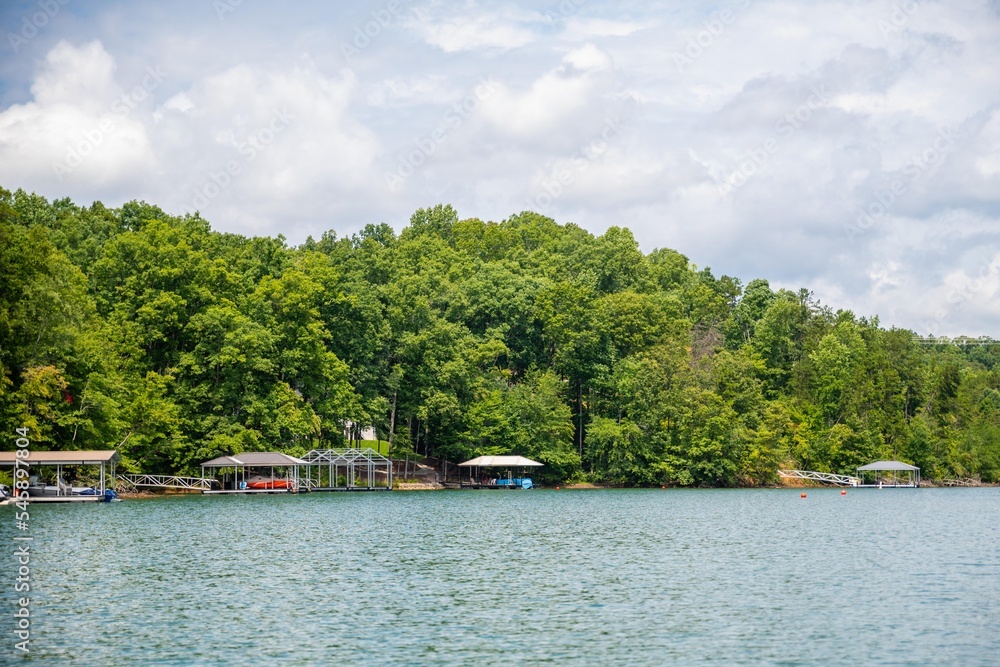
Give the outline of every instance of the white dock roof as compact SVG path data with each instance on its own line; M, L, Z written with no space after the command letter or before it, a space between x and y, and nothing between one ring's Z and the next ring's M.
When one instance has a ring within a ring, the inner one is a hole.
M884 460L858 467L857 470L882 471L918 471L919 467L911 465L898 461L886 461Z
M482 456L457 464L461 467L538 467L543 466L543 464L526 458L521 456Z
M89 450L67 451L46 451L30 450L26 460L29 464L40 465L95 465L120 461L120 457L116 450ZM14 465L15 452L14 451L0 452L0 465Z
M306 465L307 461L278 452L245 452L239 454L218 457L202 463L201 467L242 467L293 466Z

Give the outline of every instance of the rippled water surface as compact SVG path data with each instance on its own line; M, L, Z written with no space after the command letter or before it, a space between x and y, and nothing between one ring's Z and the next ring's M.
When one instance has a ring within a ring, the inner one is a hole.
M1000 664L1000 489L985 489L853 490L815 489L803 500L797 490L593 490L471 491L230 497L189 496L96 505L32 506L32 664L141 665L355 664L468 665L510 661L567 665L758 664ZM21 664L14 654L10 612L4 612L0 664ZM13 610L13 559L6 556L0 601ZM0 508L0 540L13 546L14 507Z

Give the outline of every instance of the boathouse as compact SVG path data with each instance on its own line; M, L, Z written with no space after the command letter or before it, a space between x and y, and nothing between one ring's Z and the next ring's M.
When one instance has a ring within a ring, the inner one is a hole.
M300 487L299 470L307 464L304 460L279 452L245 452L238 454L218 457L202 463L202 478L207 478L206 470L211 471L214 477L220 483L220 489L203 489L203 494L252 493L280 493L297 492Z
M481 456L458 464L459 467L468 469L469 475L461 480L460 487L467 488L513 489L515 488L526 489L532 488L533 482L531 478L526 476L525 469L535 467L541 467L543 464L521 456Z
M860 480L859 486L863 487L894 488L917 488L920 484L920 467L893 460L889 461L883 460L857 467L857 476Z
M122 459L116 450L44 451L30 450L26 459L21 459L28 464L32 475L38 474L33 470L43 466L55 467L55 484L50 486L41 482L37 485L41 493L33 493L30 486L28 490L30 502L81 502L106 500L106 493L114 484L116 464ZM62 479L64 466L99 466L99 480L96 486L79 488L65 484ZM12 451L0 452L0 466L15 466L16 453Z

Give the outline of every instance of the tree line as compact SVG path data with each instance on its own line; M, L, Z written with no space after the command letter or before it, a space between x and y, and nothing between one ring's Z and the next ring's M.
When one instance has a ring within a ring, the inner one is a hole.
M456 461L482 454L519 454L543 461L542 481L584 480L613 485L736 486L773 484L781 467L852 473L856 466L886 457L913 462L930 478L978 476L1000 482L1000 345L918 345L911 331L881 328L878 321L819 304L808 291L773 290L765 279L742 281L695 266L681 252L661 248L644 255L628 228L613 226L601 235L527 211L497 223L461 218L449 205L417 210L399 233L383 222L341 239L333 230L293 248L284 239L217 233L198 214L176 217L142 201L114 209L0 189L0 415L6 434L27 425L43 449L119 449L128 469L187 474L212 457L252 450L281 450L297 456L317 447L345 446L345 425L374 426L380 438L392 441L393 455L431 456Z

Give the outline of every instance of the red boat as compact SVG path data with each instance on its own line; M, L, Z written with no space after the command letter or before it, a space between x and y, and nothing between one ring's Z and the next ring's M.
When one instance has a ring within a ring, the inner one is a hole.
M292 483L285 479L278 479L266 478L262 476L256 475L249 478L246 482L246 488L251 489L288 489L292 487Z

